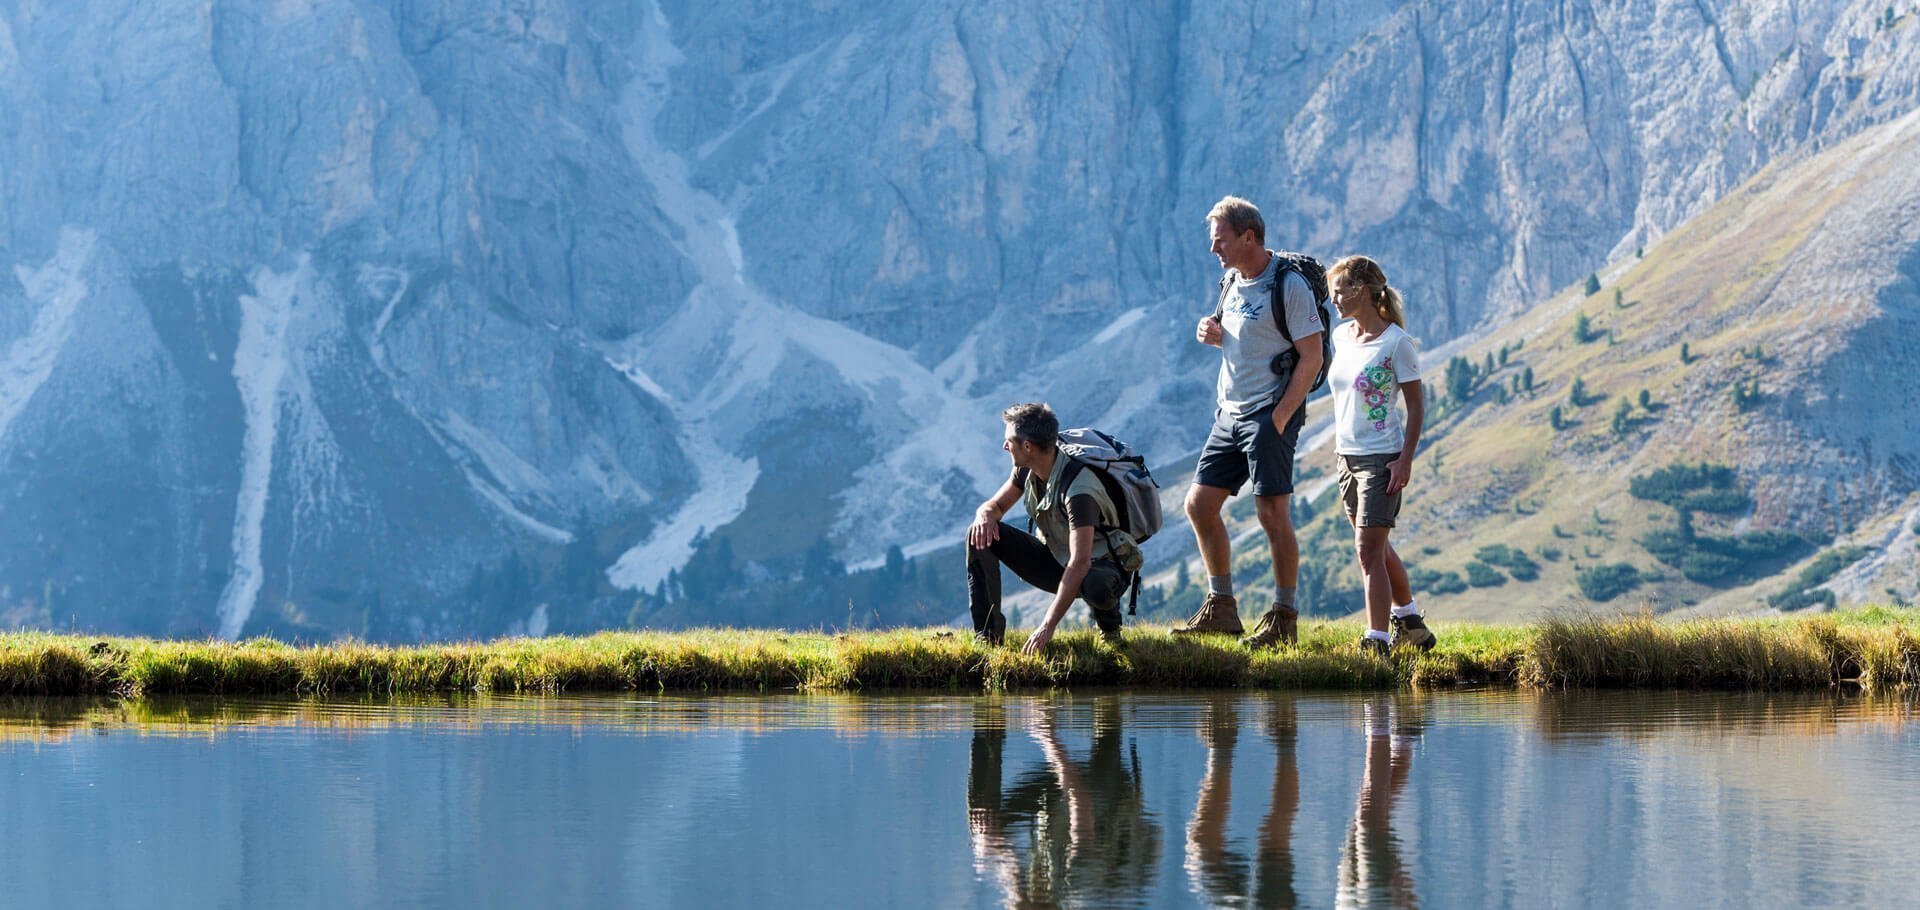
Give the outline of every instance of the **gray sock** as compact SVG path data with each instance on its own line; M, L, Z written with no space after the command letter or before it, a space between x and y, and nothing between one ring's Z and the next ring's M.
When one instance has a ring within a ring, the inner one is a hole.
M1292 608L1295 606L1296 594L1296 586L1277 586L1275 602L1276 604Z
M1229 596L1233 594L1232 575L1224 576L1208 576L1208 593Z

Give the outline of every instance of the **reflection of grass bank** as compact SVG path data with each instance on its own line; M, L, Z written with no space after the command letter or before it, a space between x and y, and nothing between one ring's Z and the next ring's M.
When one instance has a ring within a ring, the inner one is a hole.
M1306 622L1299 647L1250 654L1226 638L1178 641L1160 629L1131 631L1121 651L1101 644L1091 632L1062 633L1044 660L1026 657L1013 648L985 649L946 629L842 634L710 629L671 633L605 633L583 638L512 639L489 643L389 647L357 643L296 647L268 640L231 643L108 639L39 633L0 634L0 694L308 693L482 691L538 692L643 690L948 688L966 690L1062 686L1346 688L1483 684L1557 688L1619 686L1670 688L1809 689L1852 684L1875 690L1920 684L1920 611L1876 608L1805 618L1662 622L1651 618L1557 619L1526 626L1435 624L1443 643L1437 651L1388 663L1361 656L1353 645L1360 628L1349 622Z

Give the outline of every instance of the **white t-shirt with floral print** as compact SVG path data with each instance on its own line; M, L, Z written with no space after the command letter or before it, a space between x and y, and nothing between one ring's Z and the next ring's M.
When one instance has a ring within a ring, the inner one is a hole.
M1400 384L1421 379L1415 342L1402 328L1391 324L1376 338L1361 342L1356 322L1348 321L1333 330L1333 356L1327 380L1333 402L1337 453L1344 455L1389 454L1401 452L1404 442L1404 422L1396 396Z

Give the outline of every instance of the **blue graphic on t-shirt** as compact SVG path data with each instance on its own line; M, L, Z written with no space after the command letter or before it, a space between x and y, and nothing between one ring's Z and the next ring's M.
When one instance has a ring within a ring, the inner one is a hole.
M1264 311L1264 305L1256 303L1252 297L1242 294L1235 303L1226 306L1224 312L1238 315L1248 320L1258 319Z

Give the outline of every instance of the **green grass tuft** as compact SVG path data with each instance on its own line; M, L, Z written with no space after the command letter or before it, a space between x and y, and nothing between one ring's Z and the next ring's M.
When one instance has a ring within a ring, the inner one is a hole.
M299 648L263 638L237 643L88 637L37 632L0 633L0 695L115 695L135 698L173 694L326 695L463 692L716 691L939 689L974 692L1059 687L1378 689L1472 685L1541 688L1632 687L1678 689L1804 690L1843 686L1887 690L1920 688L1920 609L1876 607L1806 617L1666 622L1651 616L1557 617L1526 626L1434 622L1441 645L1433 652L1383 660L1360 653L1358 623L1304 621L1297 646L1251 652L1226 635L1178 639L1163 628L1131 628L1117 649L1090 631L1062 631L1041 657L1020 653L1024 633L1011 631L1005 648L988 648L949 628L838 634L701 628L682 632L609 632L586 636L391 647L353 641Z

